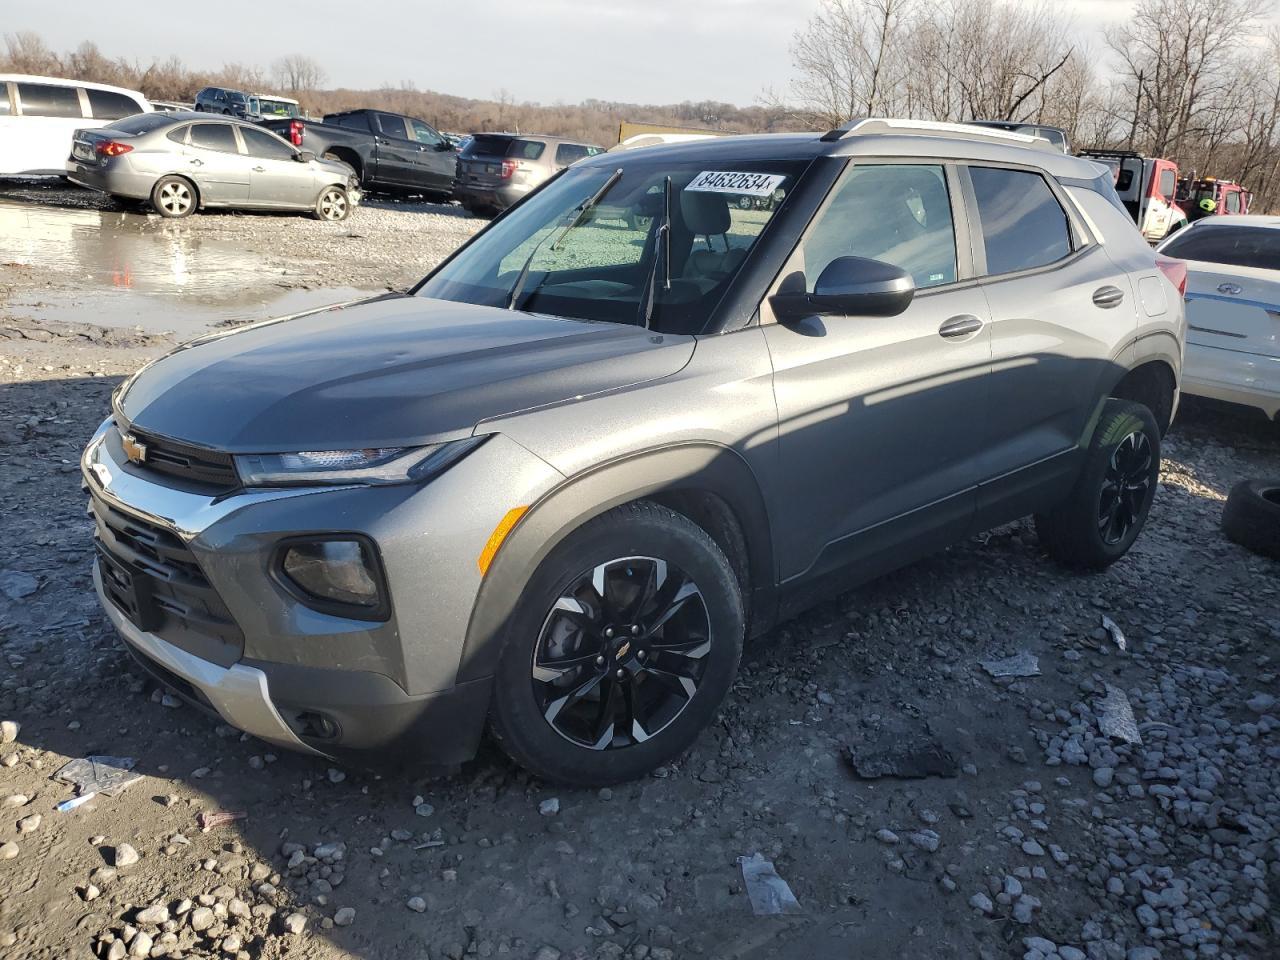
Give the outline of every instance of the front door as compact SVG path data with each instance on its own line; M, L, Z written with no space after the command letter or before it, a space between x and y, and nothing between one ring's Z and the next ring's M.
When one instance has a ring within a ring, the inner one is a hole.
M974 515L991 355L986 300L971 276L969 246L957 243L956 222L964 222L955 170L951 165L858 163L847 169L773 288L804 286L809 293L822 270L838 256L856 256L884 261L906 269L915 279L917 296L905 312L896 317L812 317L791 326L774 322L766 300L761 316L772 359L779 420L780 477L772 501L781 579L796 581L850 564L867 565L868 573L909 560L967 532Z
M308 207L315 203L319 192L309 165L297 161L295 149L278 137L264 130L240 127L247 154L251 160L250 200L254 205L273 206Z

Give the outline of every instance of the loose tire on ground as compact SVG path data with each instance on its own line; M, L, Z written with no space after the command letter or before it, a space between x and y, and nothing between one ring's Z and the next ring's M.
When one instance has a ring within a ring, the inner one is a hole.
M183 177L172 175L160 178L153 187L150 199L151 205L160 216L175 219L189 216L198 208L198 196L195 186L188 180Z
M331 222L339 222L347 219L351 211L351 205L349 196L345 188L337 185L329 185L322 190L317 199L314 210L314 216L318 219Z
M710 536L689 519L655 503L641 501L619 506L568 535L540 564L517 602L494 681L489 730L510 757L543 779L578 786L600 786L634 779L681 754L715 715L736 674L744 639L745 617L740 588L729 561Z
M1280 480L1247 480L1234 485L1224 506L1221 523L1223 531L1229 539L1260 555L1280 560Z
M1160 466L1160 430L1150 409L1134 401L1111 399L1107 401L1086 454L1081 473L1069 497L1055 508L1035 516L1036 530L1043 548L1052 558L1067 567L1080 570L1102 570L1119 559L1128 551L1144 526L1155 494Z

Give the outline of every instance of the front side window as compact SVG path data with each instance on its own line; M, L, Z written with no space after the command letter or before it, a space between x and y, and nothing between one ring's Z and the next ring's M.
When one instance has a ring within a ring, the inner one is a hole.
M1173 197L1176 189L1176 172L1171 169L1164 169L1159 175L1158 189L1159 195L1164 198L1169 199Z
M141 108L138 103L129 97L115 92L98 90L90 88L86 91L93 117L97 119L106 119L115 120L141 113Z
M581 319L642 325L647 315L652 328L663 332L694 333L701 331L804 169L806 161L713 162L644 160L642 150L635 156L608 165L574 166L482 233L421 285L417 295ZM742 205L743 195L760 202Z
M73 87L47 84L17 83L17 92L22 105L22 115L30 116L79 118L83 116L77 89Z
M231 125L226 123L200 123L192 125L189 142L191 146L206 149L232 153L238 152L238 145Z
M271 134L261 130L246 128L241 128L241 136L243 137L247 153L253 156L267 159L290 160L294 157L294 151L290 146Z
M408 122L413 139L420 143L432 146L437 146L442 143L443 139L437 131L424 122L411 118Z
M986 272L990 275L1006 274L1048 265L1068 256L1072 249L1070 226L1066 214L1042 176L1034 172L988 167L971 167L969 171L972 180L986 255Z
M1163 253L1175 258L1244 267L1280 270L1280 229L1230 225L1206 220L1195 228L1182 231L1166 246L1161 249Z
M918 288L927 288L957 281L957 251L950 196L943 166L932 165L886 164L859 164L852 167L837 186L827 207L821 212L803 240L803 269L809 291L826 266L839 257L860 257L892 264L911 274Z
M1241 209L1240 198L1240 193L1233 191L1229 191L1226 196L1226 213L1235 214L1239 213Z

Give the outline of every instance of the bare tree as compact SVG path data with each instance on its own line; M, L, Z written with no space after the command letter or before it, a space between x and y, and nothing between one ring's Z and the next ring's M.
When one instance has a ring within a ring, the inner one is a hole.
M277 84L295 98L315 92L327 82L327 73L317 60L301 54L292 54L277 59L272 66L274 77Z
M61 62L38 34L30 31L22 31L17 33L4 35L7 57L7 67L14 72L40 75L57 74L61 69Z

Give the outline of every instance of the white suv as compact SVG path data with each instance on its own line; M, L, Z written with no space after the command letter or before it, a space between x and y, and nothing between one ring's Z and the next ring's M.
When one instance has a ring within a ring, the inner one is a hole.
M150 104L140 92L107 85L73 80L14 74L0 74L0 176L63 176L74 130L90 127L100 127L127 116L152 111Z

